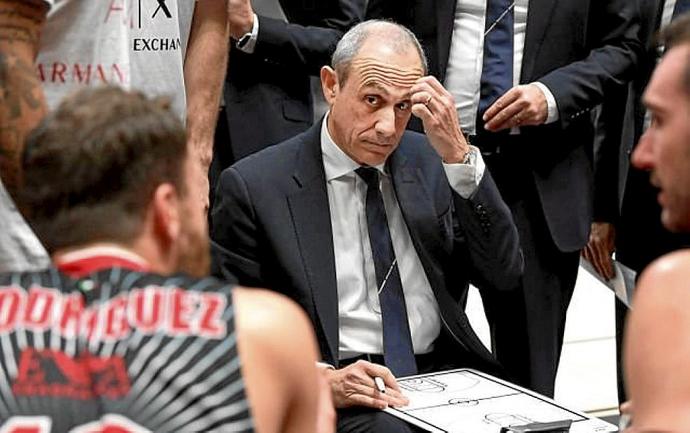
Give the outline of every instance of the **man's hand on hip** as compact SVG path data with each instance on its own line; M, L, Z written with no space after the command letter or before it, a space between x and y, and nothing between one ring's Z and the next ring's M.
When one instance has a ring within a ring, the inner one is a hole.
M441 84L435 77L427 76L419 79L417 83L411 88L412 113L422 120L425 132L432 146L446 163L461 163L470 149L464 136L460 130L454 98Z
M410 401L403 395L395 379L389 369L383 366L360 360L348 366L337 370L326 370L326 376L331 388L335 408L342 408L356 406L363 406L378 409L384 409L390 406L406 406ZM375 383L374 377L379 377L383 379L385 386L385 393L380 392Z

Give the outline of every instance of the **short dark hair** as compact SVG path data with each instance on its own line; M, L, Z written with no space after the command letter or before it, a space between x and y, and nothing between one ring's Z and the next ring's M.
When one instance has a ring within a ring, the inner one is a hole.
M659 38L659 43L665 47L665 50L669 50L677 46L684 45L690 45L690 13L685 13L675 19L667 26L660 31ZM690 94L690 53L687 60L686 58L686 65L684 73L684 85L686 93Z
M184 195L183 165L187 154L185 129L180 120L171 112L169 98L150 99L140 92L123 90L115 87L100 87L81 90L65 98L56 110L48 115L29 136L23 156L24 185L20 194L22 207L29 223L46 248L51 253L58 249L93 242L111 241L125 244L134 240L141 232L143 219L155 189L163 183L171 183Z

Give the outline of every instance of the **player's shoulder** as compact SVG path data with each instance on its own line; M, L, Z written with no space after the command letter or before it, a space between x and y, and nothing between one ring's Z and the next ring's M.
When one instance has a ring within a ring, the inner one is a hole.
M233 291L234 302L238 309L247 311L252 313L246 315L248 319L245 324L259 331L263 327L268 327L272 328L276 325L288 323L286 320L291 320L299 322L303 322L307 320L306 315L299 305L289 298L273 291L262 289L236 286Z
M652 283L656 281L662 281L666 283L681 283L690 286L690 253L690 249L683 249L666 254L653 261L642 273L640 277L640 283Z
M651 263L645 271L645 273L649 272L666 275L670 273L677 273L681 272L690 274L690 267L687 266L690 264L690 248L688 249L682 249L663 255Z
M647 296L653 292L658 293L662 292L667 295L690 300L690 249L683 249L662 256L650 264L642 273L638 285L638 291L640 296Z
M281 351L286 348L293 348L301 342L307 344L313 336L312 327L306 314L298 304L285 296L269 290L241 287L233 288L233 302L235 306L237 319L236 324L238 331L245 337L246 341L253 341L273 351Z

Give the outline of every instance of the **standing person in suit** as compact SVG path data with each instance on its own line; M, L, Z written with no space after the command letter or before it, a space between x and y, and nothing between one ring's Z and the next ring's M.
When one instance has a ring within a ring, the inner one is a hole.
M612 254L615 250L617 260L639 273L655 259L671 251L690 246L690 235L671 232L663 227L659 218L661 209L656 199L657 189L649 183L648 173L630 165L629 157L640 138L649 125L649 116L642 102L642 95L659 60L660 50L654 39L658 29L666 26L690 6L690 0L639 0L641 21L640 38L647 48L639 63L635 78L629 85L621 87L607 96L602 106L597 129L597 150L595 160L594 220L588 244L582 253L604 278L612 278L614 274ZM617 300L616 305L616 327L619 400L622 404L626 399L621 366L621 351L624 326L628 308Z
M632 404L632 427L624 432L690 432L690 375L686 372L690 359L690 292L687 285L690 280L690 250L682 250L662 256L647 267L640 278L626 329L624 353L626 381ZM658 191L657 199L661 207L661 223L671 232L690 232L690 105L690 14L683 14L662 31L661 43L666 46L666 52L655 70L642 98L650 113L651 122L634 151L631 162L636 168L650 172L650 181Z
M370 0L367 16L391 18L411 28L420 39L430 58L430 70L454 95L462 129L482 152L501 193L513 213L525 256L525 270L522 283L524 299L504 299L502 311L486 311L492 329L494 352L500 361L529 387L548 396L553 395L555 379L562 346L566 314L576 281L579 251L587 242L592 214L591 148L594 130L588 112L600 103L610 86L629 80L641 45L637 39L636 6L627 0L436 0ZM525 325L529 341L521 340L514 332Z
M317 76L322 65L327 64L336 44L345 31L361 20L364 8L362 0L302 0L298 1L260 0L229 0L229 28L231 39L230 56L232 60L226 76L224 94L224 104L217 128L213 163L209 175L213 189L221 171L239 159L305 131L313 122L313 103L310 81L312 76Z
M476 336L458 302L466 293L470 280L486 293L516 289L523 264L516 229L478 150L467 143L459 128L452 98L434 77L426 76L426 61L416 37L401 25L373 20L355 26L339 41L330 66L321 71L322 88L330 109L324 120L304 133L236 163L222 173L212 214L212 238L220 250L215 271L234 273L243 284L274 288L296 300L308 313L316 330L323 362L332 365L329 377L338 414L338 432L409 432L411 427L377 409L405 403L394 377L458 366L471 366L501 375L501 368ZM412 113L422 119L427 136L404 130ZM374 376L384 377L386 394L376 391Z

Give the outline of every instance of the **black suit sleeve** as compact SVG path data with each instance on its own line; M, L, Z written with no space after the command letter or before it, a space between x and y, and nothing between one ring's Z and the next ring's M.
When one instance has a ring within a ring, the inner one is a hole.
M644 52L644 47L638 37L639 27L639 9L635 1L623 0L600 0L591 2L589 14L586 46L589 51L584 58L549 72L537 80L547 86L557 101L562 128L567 128L582 115L603 101L604 96L614 85L623 85L633 77L635 68Z
M628 103L629 86L618 86L608 93L606 99L600 108L596 121L596 129L594 143L594 221L601 222L617 223L619 216L620 193L619 182L621 175L620 158L623 142L632 132L623 130L632 126L626 119L627 113L629 108Z
M627 167L623 165L642 132L644 120L644 108L639 100L656 62L656 49L653 44L653 33L660 16L660 4L655 0L642 0L634 3L639 4L639 16L640 20L639 39L643 44L645 51L638 64L635 81L628 85L615 87L608 93L600 108L600 113L597 119L594 153L594 221L617 223L620 216L620 207L623 189L620 184L627 175Z
M213 255L213 262L212 271L215 276L222 278L232 274L237 277L241 284L251 286L261 286L261 267L258 255L258 230L256 226L254 212L250 197L244 180L236 169L232 167L223 171L217 188L211 216L211 234Z
M465 200L457 194L453 194L454 199L455 219L459 225L456 229L456 250L471 262L469 280L482 291L509 291L518 287L523 268L523 258L518 233L509 209L502 198L487 168L477 189L469 199Z
M284 8L289 22L271 18L259 16L259 32L254 54L261 57L266 62L287 67L304 69L308 74L317 75L321 67L330 63L330 57L342 35L352 26L361 21L364 7L363 0L327 0L309 1L305 0L300 8Z

